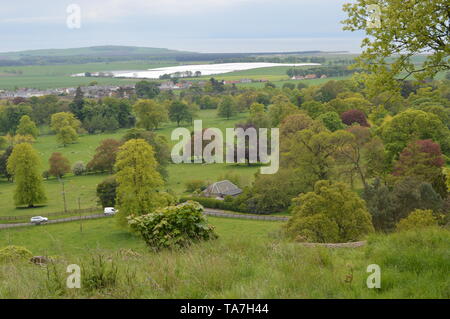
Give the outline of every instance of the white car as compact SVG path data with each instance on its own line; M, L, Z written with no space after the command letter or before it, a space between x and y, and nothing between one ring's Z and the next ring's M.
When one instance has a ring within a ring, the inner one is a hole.
M48 222L48 218L40 216L34 216L36 217L32 217L30 221L33 224L39 225L39 224Z
M104 215L112 216L116 214L119 211L117 210L113 207L105 207L104 210Z

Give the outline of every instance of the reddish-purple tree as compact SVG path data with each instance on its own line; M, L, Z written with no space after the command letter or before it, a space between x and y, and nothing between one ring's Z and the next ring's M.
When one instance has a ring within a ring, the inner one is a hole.
M343 123L350 126L351 125L355 123L357 123L361 125L361 126L368 127L370 126L365 115L361 110L353 109L354 110L349 110L341 114L341 118Z

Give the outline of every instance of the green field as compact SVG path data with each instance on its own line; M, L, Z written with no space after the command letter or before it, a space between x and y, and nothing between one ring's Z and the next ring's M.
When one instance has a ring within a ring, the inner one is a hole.
M106 85L119 85L136 83L139 79L121 79L90 77L70 77L73 74L88 72L113 71L118 70L143 70L176 65L178 63L166 62L159 63L155 62L135 61L128 61L130 62L93 63L66 65L21 66L0 67L0 89L10 90L24 87L42 89L68 87L76 87L80 85L87 85L93 81Z
M0 247L11 245L19 245L27 247L34 253L40 255L64 255L68 254L76 256L85 254L87 249L92 248L111 250L118 248L130 248L145 252L146 250L144 243L140 238L125 229L119 227L114 218L104 218L106 219L89 220L83 221L83 230L81 233L79 227L79 222L70 222L58 224L11 229L0 230ZM240 237L251 238L255 240L267 240L269 234L277 231L280 227L282 223L278 222L233 219L208 217L208 220L216 227L221 240L229 241L236 237Z
M109 78L87 77L71 77L72 74L88 72L113 71L122 70L143 70L178 65L180 63L172 62L160 62L131 61L127 62L113 62L91 63L67 65L54 65L22 66L0 67L0 89L9 90L26 87L30 88L43 89L67 87L76 87L80 85L87 85L93 81L97 82L104 85L117 85L132 84L141 80L137 79L125 79ZM256 80L260 80L264 79L275 83L279 86L287 82L291 82L288 75L286 74L287 70L293 68L288 66L279 66L281 67L262 68L243 71L239 71L211 76L204 76L199 79L203 80L207 80L212 77L222 80L239 80L245 78ZM321 84L328 79L306 80L307 85L312 85ZM238 84L238 86L247 87L263 87L265 83L252 83L248 84ZM188 80L198 81L198 78L187 79ZM300 81L293 81L292 82L297 83Z
M228 173L240 175L244 185L248 185L253 181L254 173L258 171L258 166L249 166L241 164L170 164L168 168L169 178L165 187L181 195L185 190L185 183L190 180L203 180L214 182ZM48 169L48 159L53 152L60 152L69 159L71 165L78 161L82 161L86 164L91 160L99 143L103 140L108 138L121 139L126 130L118 130L117 132L91 135L82 135L77 143L64 147L57 142L55 135L40 135L34 145L41 157L42 171ZM14 184L0 180L0 216L29 215L43 215L47 213L60 212L64 210L64 203L62 195L62 185L57 179L53 178L43 183L49 200L44 207L35 208L31 210L27 209L17 209L13 203ZM96 207L97 202L96 193L96 187L107 175L101 175L74 176L70 174L64 178L67 208L71 209ZM227 127L234 127L235 123L242 121L247 117L244 112L229 120L218 118L216 110L202 110L198 112L197 119L203 119L203 128L212 127L219 128L224 134ZM172 145L178 141L170 141L171 131L177 127L172 123L166 123L157 133L165 136ZM188 129L192 130L193 126L187 125Z

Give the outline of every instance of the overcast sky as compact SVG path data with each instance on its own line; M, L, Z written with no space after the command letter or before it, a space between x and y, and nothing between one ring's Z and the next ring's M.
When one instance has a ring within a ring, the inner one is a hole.
M0 52L30 49L65 48L100 45L130 45L179 49L202 52L235 52L325 50L331 51L342 50L358 52L362 34L343 32L340 22L345 17L341 5L349 0L75 0L71 1L51 0L26 1L22 0L0 0ZM66 23L68 15L67 8L71 4L77 4L81 9L81 29L69 29Z

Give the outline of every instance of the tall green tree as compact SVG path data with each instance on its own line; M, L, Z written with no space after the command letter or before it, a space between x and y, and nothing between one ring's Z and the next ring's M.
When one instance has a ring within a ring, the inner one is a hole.
M77 130L79 129L81 122L75 118L74 114L67 112L59 112L61 113L56 113L52 115L51 120L51 126L52 130L56 133L57 140L65 146L70 143L76 142L78 138Z
M157 82L141 81L137 83L136 82L135 88L136 94L139 98L152 99L156 97L160 92L159 85Z
M155 159L153 148L143 139L133 139L128 141L120 147L115 166L116 170L116 180L118 184L116 201L119 212L119 218L121 223L126 223L126 217L130 215L142 215L150 213L165 204L165 200L162 195L158 192L158 188L164 185L163 180L157 170L157 163Z
M178 127L182 121L190 121L191 117L190 110L188 105L182 101L177 100L179 101L173 101L169 106L169 116L170 120L177 123Z
M161 135L158 135L151 131L147 131L143 129L138 129L134 128L127 131L125 135L122 138L122 143L132 139L143 139L152 146L155 153L155 158L158 162L157 169L158 171L166 181L168 177L167 165L168 166L171 160L170 147L169 143L165 136Z
M34 207L35 204L45 203L47 200L42 182L42 177L39 171L39 156L36 150L35 151L29 143L22 143L14 146L12 153L8 160L7 168L9 173L14 176L14 179L16 186L14 194L14 201L16 206L26 205L30 208Z
M221 117L227 118L228 119L236 114L237 110L237 107L233 97L229 96L225 96L222 100L218 107L218 115Z
M69 107L71 112L81 121L84 119L83 109L85 104L84 95L84 94L79 86L76 90L75 96L73 100L70 104Z
M163 123L168 121L168 112L166 106L153 100L146 99L144 100L140 100L134 104L133 108L138 120L137 122L137 126L144 129L149 130L157 129Z
M13 146L9 146L6 150L1 153L0 154L0 176L6 177L9 182L11 180L12 176L8 171L7 166L8 160L11 154L12 154Z
M16 133L22 135L30 135L34 137L35 139L39 135L39 131L36 125L31 119L28 115L25 115L21 117Z

